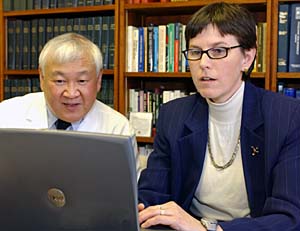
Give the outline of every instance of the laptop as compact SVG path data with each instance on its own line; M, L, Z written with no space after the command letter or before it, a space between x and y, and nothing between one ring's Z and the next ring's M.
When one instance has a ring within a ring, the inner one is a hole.
M136 231L140 230L137 217L137 184L135 159L130 137L104 134L66 131L46 130L0 129L0 196L0 220L1 230L36 230L40 231L45 230L71 230Z

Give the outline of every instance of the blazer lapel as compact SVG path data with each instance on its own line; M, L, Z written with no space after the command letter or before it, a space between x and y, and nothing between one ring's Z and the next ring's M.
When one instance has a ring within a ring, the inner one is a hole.
M243 163L244 174L246 185L250 209L251 209L251 215L254 216L262 210L261 206L265 198L264 187L265 183L264 174L264 170L263 172L265 162L264 149L264 139L263 118L262 113L260 109L260 98L258 90L254 88L252 84L246 83L245 87L243 109L242 117L241 136L241 148Z
M182 203L183 207L187 209L190 205L191 200L198 184L201 175L206 149L207 138L208 122L208 107L206 101L201 96L197 96L195 105L194 105L188 118L185 122L185 135L178 139L179 149L179 154L181 159L182 167L181 165L182 173L182 179L187 179L182 184L180 199L181 204Z

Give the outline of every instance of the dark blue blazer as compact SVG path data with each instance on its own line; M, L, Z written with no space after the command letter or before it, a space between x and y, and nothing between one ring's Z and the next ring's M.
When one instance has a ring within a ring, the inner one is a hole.
M219 222L223 229L233 231L250 231L269 230L275 231L300 230L300 101L292 98L258 88L251 84L246 82L245 86L241 128L241 148L245 181L252 218L240 218L225 222ZM139 195L139 201L148 206L174 201L188 212L194 194L200 179L206 150L208 127L208 106L205 99L198 94L172 101L161 107L157 127L157 133L154 144L154 151L148 159L147 167L141 174L138 185ZM259 152L254 152L252 146ZM240 188L233 188L234 191Z

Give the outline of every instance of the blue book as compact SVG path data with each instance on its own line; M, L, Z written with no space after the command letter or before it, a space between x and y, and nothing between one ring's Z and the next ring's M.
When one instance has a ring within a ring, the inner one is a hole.
M290 34L290 40L289 59L289 67L288 71L291 72L300 72L300 38L300 30L299 32L300 24L300 3L292 3L291 6L291 15Z
M143 27L139 27L138 30L139 30L138 45L138 72L144 72L144 64L145 58L144 60L145 52L144 35L144 29Z
M159 49L158 45L159 43L158 36L158 26L154 26L153 31L153 72L158 72L158 47Z
M280 72L287 72L288 70L289 47L289 39L290 11L290 4L281 4L279 5L278 26L278 46L277 67L277 71Z

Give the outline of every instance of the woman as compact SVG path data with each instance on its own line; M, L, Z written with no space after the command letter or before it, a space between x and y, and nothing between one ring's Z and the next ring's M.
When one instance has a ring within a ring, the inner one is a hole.
M161 107L153 152L149 158L147 168L143 171L139 180L139 220L143 228L161 224L177 230L234 230L300 230L300 186L299 182L300 172L300 105L299 101L268 91L256 87L247 81L253 68L256 52L256 24L254 18L246 9L234 4L222 3L214 3L201 8L191 19L186 27L187 50L183 52L188 60L193 81L198 93L194 95L169 102Z

